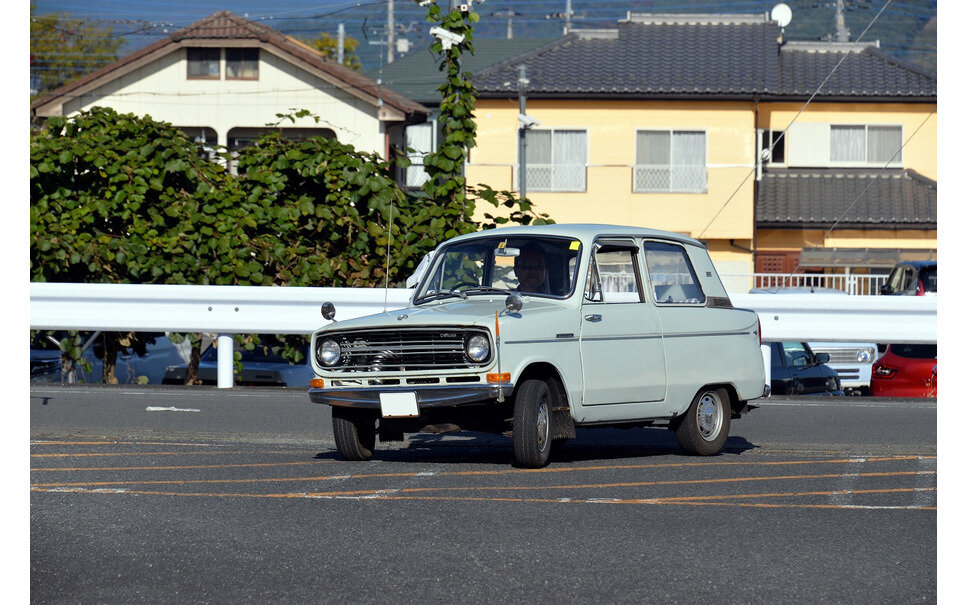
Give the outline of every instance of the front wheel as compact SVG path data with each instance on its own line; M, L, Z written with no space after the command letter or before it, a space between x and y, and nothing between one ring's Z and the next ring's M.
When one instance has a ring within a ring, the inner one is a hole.
M513 421L513 437L514 459L519 466L530 468L539 468L547 465L552 445L551 414L552 403L551 390L545 381L537 379L529 379L522 384L515 398Z
M677 439L682 449L691 454L704 455L713 455L720 452L728 437L731 413L728 393L723 389L707 389L703 388L695 397L676 430Z
M369 411L337 406L332 406L333 430L336 444L339 455L345 460L356 461L365 461L371 459L375 447L376 429L376 417Z

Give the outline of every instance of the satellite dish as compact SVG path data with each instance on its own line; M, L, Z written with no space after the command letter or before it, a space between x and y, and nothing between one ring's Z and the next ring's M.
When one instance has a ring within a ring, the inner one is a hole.
M770 15L772 20L778 23L778 25L782 28L786 27L792 20L792 11L789 6L783 3L778 3L772 9Z

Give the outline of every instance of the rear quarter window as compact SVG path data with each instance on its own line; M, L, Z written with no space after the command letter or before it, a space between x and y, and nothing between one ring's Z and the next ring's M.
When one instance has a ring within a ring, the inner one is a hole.
M686 252L682 246L666 242L646 241L644 245L646 264L649 276L649 281L655 301L660 304L705 304L706 297Z

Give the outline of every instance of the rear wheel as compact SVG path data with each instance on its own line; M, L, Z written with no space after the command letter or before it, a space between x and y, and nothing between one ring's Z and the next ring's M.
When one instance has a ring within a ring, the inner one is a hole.
M728 437L731 413L728 393L723 389L704 389L697 394L676 430L677 439L682 449L691 454L704 455L713 455L719 453Z
M371 459L375 447L376 429L376 418L370 411L337 406L332 406L332 412L334 437L339 455L345 460L358 461L363 461Z
M539 468L547 465L552 444L551 434L552 402L551 391L547 383L539 379L528 379L521 385L515 398L513 422L513 436L514 458L518 465L529 468Z

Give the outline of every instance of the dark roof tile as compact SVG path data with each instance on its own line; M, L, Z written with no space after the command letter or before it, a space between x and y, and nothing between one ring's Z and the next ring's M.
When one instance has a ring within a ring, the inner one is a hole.
M912 170L842 169L774 169L764 173L758 187L755 220L758 227L828 227L837 221L840 227L893 229L912 228L937 228L937 183Z

